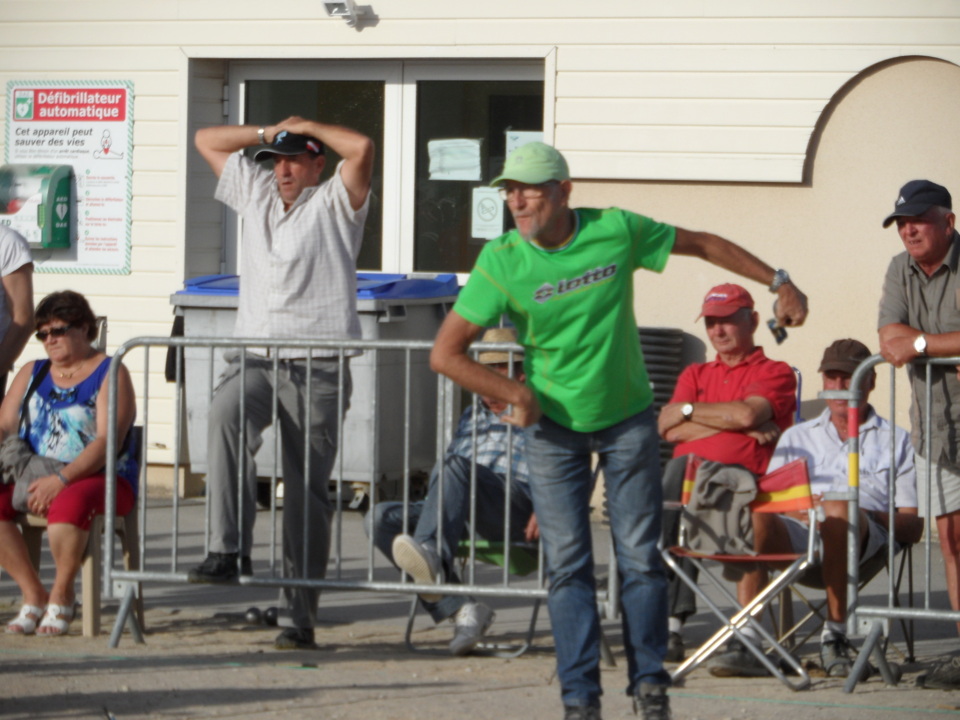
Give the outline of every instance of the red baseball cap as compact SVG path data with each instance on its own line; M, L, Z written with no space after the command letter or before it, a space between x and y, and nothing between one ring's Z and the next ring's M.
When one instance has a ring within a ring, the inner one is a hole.
M713 287L706 295L703 302L701 313L697 319L707 316L716 317L728 317L741 308L754 309L754 302L752 297L746 289L736 284L728 283Z

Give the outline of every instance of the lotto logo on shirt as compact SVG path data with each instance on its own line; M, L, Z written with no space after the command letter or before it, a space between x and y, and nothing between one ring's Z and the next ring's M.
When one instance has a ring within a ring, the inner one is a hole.
M549 283L545 283L534 292L534 300L538 303L542 304L557 296L563 295L577 290L584 289L588 286L593 285L615 275L617 268L616 263L611 265L590 270L578 277L571 279L561 279L555 286Z

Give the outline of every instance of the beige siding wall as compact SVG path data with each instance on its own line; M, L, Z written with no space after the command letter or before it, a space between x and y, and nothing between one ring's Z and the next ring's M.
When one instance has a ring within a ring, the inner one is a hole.
M370 3L376 17L358 31L325 16L318 0L293 0L281 8L258 0L87 0L81 3L46 0L4 0L0 5L0 94L12 79L132 79L135 93L133 255L131 276L37 275L37 295L68 285L88 294L97 310L110 316L110 346L134 335L167 335L171 317L168 296L185 277L219 269L221 209L211 198L214 184L189 143L196 126L221 121L221 88L231 59L552 57L556 74L546 79L552 131L578 179L576 198L583 203L618 204L684 225L723 232L792 271L812 295L812 327L794 332L782 352L808 353L838 334L870 335L882 267L896 248L896 238L877 223L902 179L928 174L949 184L959 163L947 116L937 135L914 138L909 128L934 123L934 113L913 101L918 92L938 106L958 97L955 66L926 60L869 74L837 107L823 128L815 163L807 147L834 94L866 69L895 57L924 56L960 63L960 4L950 0L877 0L768 2L764 0L620 0L587 4L571 0L472 3L431 0L382 0ZM697 263L677 259L663 278L639 280L638 308L645 322L690 328L698 295L719 275ZM149 407L153 419L169 421L172 404L160 379L162 353L150 360L158 395ZM858 323L847 331L835 308L851 304ZM169 460L169 452L151 449L152 461ZM831 299L838 288L850 288L842 304ZM31 344L24 357L38 356L40 347ZM797 360L809 375L813 360ZM186 198L187 178L198 192ZM169 446L161 431L150 439Z

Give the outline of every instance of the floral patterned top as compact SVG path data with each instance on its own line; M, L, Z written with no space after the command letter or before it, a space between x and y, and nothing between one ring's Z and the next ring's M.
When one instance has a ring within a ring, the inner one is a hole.
M67 388L57 387L48 371L27 401L28 407L22 407L19 436L27 441L37 455L53 458L68 463L75 459L96 436L96 403L98 394L109 369L111 358L107 356L91 375L74 386ZM128 439L118 458L117 475L127 480L136 494L139 471L137 459L129 446L130 433ZM39 361L33 364L32 380L44 367L49 365L49 361Z

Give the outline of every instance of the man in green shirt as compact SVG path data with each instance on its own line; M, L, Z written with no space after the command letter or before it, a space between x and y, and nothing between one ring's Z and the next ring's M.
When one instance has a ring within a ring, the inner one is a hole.
M457 302L438 333L431 356L431 367L471 391L512 405L503 420L530 429L526 432L531 491L543 541L550 580L549 601L565 720L600 720L599 629L589 515L592 453L598 453L604 473L607 503L620 571L625 649L628 657L629 693L646 720L671 717L666 689L671 679L662 666L667 640L666 580L658 551L662 505L657 430L651 406L652 394L640 347L634 311L633 273L640 268L662 272L671 253L696 256L767 286L778 295L777 314L781 325L801 325L807 314L806 299L781 269L777 271L740 247L713 234L683 230L621 209L569 208L572 185L566 161L558 151L542 143L529 143L512 152L494 186L500 186L517 228L486 245ZM467 349L485 326L496 324L504 313L509 316L525 349L526 384L495 374L471 358Z

